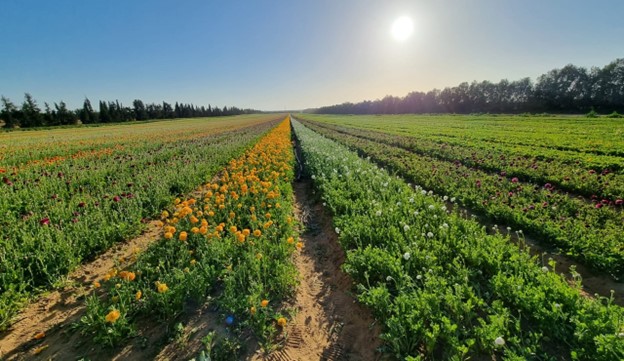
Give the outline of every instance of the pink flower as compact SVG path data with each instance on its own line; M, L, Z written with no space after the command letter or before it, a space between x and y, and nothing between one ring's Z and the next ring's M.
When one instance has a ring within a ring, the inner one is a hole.
M122 199L118 196L114 196L116 197L113 197L113 201L116 202L118 202Z
M517 177L513 177L511 180L512 183L517 183L519 181Z
M596 209L598 209L602 208L603 204L601 203L597 203L595 206Z
M624 204L624 200L620 199L617 199L615 202L616 205L622 205Z
M49 225L50 223L50 219L46 217L47 218L44 218L39 221L40 225Z

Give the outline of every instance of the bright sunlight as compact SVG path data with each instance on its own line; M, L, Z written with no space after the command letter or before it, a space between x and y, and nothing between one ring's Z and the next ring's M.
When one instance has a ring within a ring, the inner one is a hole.
M401 16L393 22L391 29L391 33L394 39L401 42L404 41L410 37L414 29L413 22L410 17L405 16Z

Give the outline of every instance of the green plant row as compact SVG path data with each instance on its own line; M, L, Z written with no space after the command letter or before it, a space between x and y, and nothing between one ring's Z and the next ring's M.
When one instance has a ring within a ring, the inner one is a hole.
M271 349L288 321L288 315L281 313L280 303L291 294L297 282L296 269L292 262L292 253L302 246L295 241L291 181L293 177L292 164L294 158L290 141L290 126L287 118L242 156L229 162L217 181L203 185L200 197L174 201L175 206L162 213L162 239L137 256L135 261L117 266L95 285L94 293L87 299L87 311L80 321L81 332L93 338L95 344L119 345L127 342L129 337L135 335L141 320L170 323L175 321L190 299L201 305L207 301L218 308L221 324L239 333L246 329L251 329L264 349ZM231 359L237 359L237 354L231 354Z
M414 188L334 141L330 140L294 121L295 133L301 144L306 169L327 206L331 211L340 243L347 253L344 269L350 274L356 284L359 301L370 307L384 327L383 337L387 353L396 359L417 360L486 358L510 360L555 360L562 359L585 360L618 360L624 358L624 311L607 298L588 299L581 294L579 278L576 285L569 285L563 277L557 274L554 261L542 264L501 234L489 235L481 225L446 209L445 200L419 187Z
M593 197L595 202L601 202L604 198L612 205L624 206L624 175L607 170L620 170L624 165L624 159L614 157L618 162L597 170L578 161L578 157L565 161L559 159L543 158L544 153L542 149L523 150L522 154L515 154L514 148L507 145L476 144L457 140L450 142L438 141L415 134L410 136L385 133L383 130L377 131L348 127L332 124L317 122L315 124L329 129L333 131L342 132L362 138L375 141L402 148L418 154L432 157L492 173L509 178L517 177L521 180L570 192L575 196L580 195L588 197Z
M487 216L495 222L506 224L537 236L547 244L559 247L568 255L595 268L606 272L616 279L624 277L624 241L622 237L622 212L614 208L585 202L549 188L540 187L511 178L500 176L462 165L419 154L415 154L402 148L322 128L314 124L307 122L314 129L371 157L425 188L455 198L459 204Z
M510 148L530 148L539 149L539 152L553 155L559 152L570 155L574 153L586 161L595 162L596 166L607 165L617 157L624 157L624 124L618 119L591 119L580 117L566 116L524 117L504 115L439 115L435 116L421 115L360 115L354 116L305 114L305 117L323 121L400 134L424 136L442 141L456 141L494 146L500 145Z
M210 179L231 158L240 154L275 123L263 121L237 130L225 132L207 125L205 130L212 134L171 142L150 139L96 158L72 158L54 164L34 166L14 175L8 175L9 181L0 184L0 270L0 329L5 328L24 300L39 289L51 287L82 262L94 257L115 243L138 234L145 226L145 220L156 215L178 195L191 191L197 185Z

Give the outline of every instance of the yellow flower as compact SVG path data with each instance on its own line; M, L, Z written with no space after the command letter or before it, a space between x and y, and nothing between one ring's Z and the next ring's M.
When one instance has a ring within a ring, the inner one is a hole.
M164 210L161 215L161 218L164 219L168 218L170 214L169 213L168 211Z
M119 273L119 277L127 281L133 281L136 277L135 272L123 271Z
M158 281L157 280L156 284L158 292L161 293L167 292L169 288L168 287L165 283L162 283Z
M283 327L287 324L287 322L285 318L283 317L279 317L281 318L278 318L277 322L278 326Z
M195 265L197 261L194 259L193 258L190 262L190 263L193 267Z
M119 319L120 315L120 311L114 309L108 313L105 317L105 321L108 323L114 323Z
M287 240L287 241L289 244L293 244L294 243L294 239L293 237L289 237Z
M250 313L252 316L256 314L256 310L257 311L255 306L252 306L250 309Z
M256 229L255 231L254 229L253 235L257 237L260 237L262 233L260 230Z
M140 290L136 292L135 297L135 298L137 301L141 299L142 295L142 293Z
M268 306L269 302L268 300L264 299L261 302L261 307L265 308L266 307Z
M257 258L255 259L261 260L263 256L262 255L261 253L257 253L255 257Z
M193 227L191 230L192 233L195 234L199 233L200 231L201 230L197 227Z
M169 239L173 238L173 234L170 232L165 232L164 234L164 238L167 239Z
M298 250L301 250L303 246L303 243L301 242L297 242L296 247Z
M230 232L233 233L237 232L237 227L235 226L231 226L230 228Z

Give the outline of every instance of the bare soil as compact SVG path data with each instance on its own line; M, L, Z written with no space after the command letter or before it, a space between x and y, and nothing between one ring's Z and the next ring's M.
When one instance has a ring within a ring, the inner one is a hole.
M303 360L380 360L382 355L377 351L382 344L379 338L380 328L375 322L369 311L358 303L351 293L353 282L340 268L344 260L344 253L339 244L330 217L319 202L313 202L311 183L305 180L295 183L296 215L306 228L301 237L304 246L300 254L295 257L295 262L300 274L301 282L291 307L297 310L297 314L287 327L288 337L282 349L268 355L258 352L250 357L251 360L286 361Z

